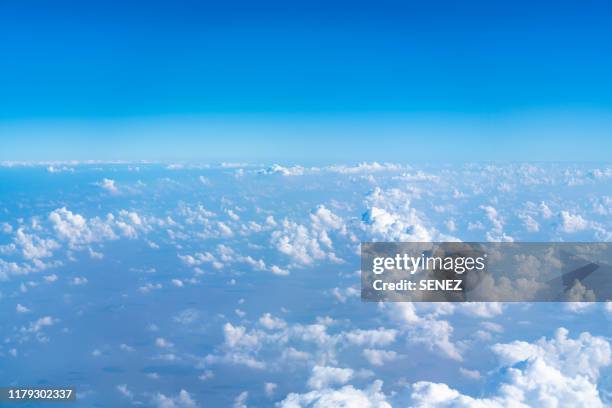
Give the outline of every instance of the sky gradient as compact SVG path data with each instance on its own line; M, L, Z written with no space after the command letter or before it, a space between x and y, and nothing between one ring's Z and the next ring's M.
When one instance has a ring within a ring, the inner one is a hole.
M452 160L459 154L466 160L607 160L612 149L612 100L611 5L605 1L569 2L477 2L349 2L257 2L202 3L112 2L99 3L6 1L0 3L0 160L134 159L167 160L215 160L219 159L312 161L357 160L404 160L404 149L417 151L421 160Z

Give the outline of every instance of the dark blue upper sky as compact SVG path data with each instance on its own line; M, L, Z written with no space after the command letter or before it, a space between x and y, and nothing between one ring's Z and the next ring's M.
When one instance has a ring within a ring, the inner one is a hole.
M136 2L120 1L88 2L1 0L0 5L0 124L26 138L34 123L85 121L91 126L109 121L170 117L218 115L250 115L272 121L284 115L299 115L301 122L309 122L309 115L339 117L389 115L412 117L431 115L433 123L450 116L481 120L489 115L531 115L595 117L606 122L612 103L612 7L608 0L578 1L382 1L370 2L308 1Z

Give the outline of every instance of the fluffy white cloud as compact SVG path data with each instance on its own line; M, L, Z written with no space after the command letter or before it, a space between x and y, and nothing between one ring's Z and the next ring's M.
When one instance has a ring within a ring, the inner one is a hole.
M393 178L394 179L406 181L417 182L421 181L436 182L440 181L440 177L436 175L427 173L419 169L416 173L409 173L407 172Z
M17 304L16 308L16 312L19 313L26 313L30 312L30 309L25 306L21 305L22 304Z
M155 283L155 284L149 282L139 287L138 289L140 292L145 294L153 291L156 290L162 289L163 285L159 283Z
M330 234L346 235L347 229L341 217L335 214L323 205L318 205L310 214L310 225L300 224L285 218L280 225L282 229L271 232L271 243L281 252L291 257L293 262L297 264L306 265L312 264L314 261L326 259L338 263L343 262L335 254L333 248L333 244Z
M398 354L394 351L390 351L375 349L364 349L363 354L367 361L371 364L376 366L380 366L384 365L384 363L395 360Z
M341 385L345 384L353 377L354 371L349 368L345 368L322 366L317 366L313 367L311 376L308 381L308 386L313 389L320 389L329 387L331 385Z
M172 348L173 346L173 344L169 341L163 338L159 337L155 339L155 345L160 348Z
M118 192L118 189L116 185L114 180L105 178L100 182L98 183L98 187L99 186L103 189L113 194Z
M602 337L592 336L589 332L582 333L575 339L568 338L568 330L560 328L553 339L548 340L543 338L532 344L522 341L517 341L506 344L498 344L493 346L493 350L498 356L503 364L512 365L522 361L540 359L545 363L569 376L585 376L593 381L598 378L600 369L612 364L612 356L611 347L608 341Z
M282 230L272 232L272 244L281 252L291 257L292 261L301 264L310 264L317 260L327 259L328 255L321 246L320 238L326 238L326 232L314 233L305 226L285 219L282 222Z
M328 209L323 205L318 205L316 209L311 212L310 217L312 222L315 229L324 230L330 229L334 230L338 230L343 228L344 226L342 218L338 216Z
M303 394L291 393L282 401L278 404L279 408L325 408L332 407L355 408L392 408L382 390L382 381L377 380L369 387L363 390L357 389L350 385L345 386L339 389L328 388L311 391Z
M51 239L44 239L37 236L25 233L23 228L19 228L15 233L14 242L22 251L23 257L26 259L33 259L49 257L53 255L53 250L59 248L59 244L55 241Z
M427 225L421 214L414 208L410 206L413 195L412 191L393 188L384 190L377 187L366 197L365 202L367 209L362 215L362 229L366 234L365 239L371 240L413 242L456 241L456 238L442 234L435 228Z
M243 391L236 397L233 403L232 407L235 408L247 408L247 403L248 393L247 391Z
M273 274L281 276L286 276L290 274L291 273L287 270L280 267L276 265L272 265L270 268L270 270Z
M178 313L173 319L175 321L183 325L188 325L193 323L197 321L200 317L200 313L197 309L189 308L190 309L185 309Z
M391 213L384 209L373 206L364 213L362 219L365 224L368 228L368 232L388 241L423 242L433 241L433 236L427 228L423 224L413 208L402 214Z
M63 264L60 260L44 262L41 259L35 258L28 263L27 262L21 263L9 261L6 261L0 257L0 281L8 280L10 276L27 275L34 272L39 272L51 267L57 267ZM26 292L26 288L22 285L22 292Z
M161 393L157 393L152 399L151 403L153 407L160 408L195 408L199 406L193 398L186 390L182 389L176 396L167 396Z
M304 174L306 170L300 166L286 167L276 164L275 164L264 170L259 170L259 174L267 174L265 175L274 174L279 174L285 176L300 176Z
M121 236L133 239L138 237L138 232L147 233L151 231L155 225L163 225L164 221L152 217L144 218L134 211L121 210L115 215L111 213L107 214L105 218L95 217L88 219L81 215L74 213L63 206L53 211L49 215L49 220L56 234L59 239L68 242L71 248L81 248L91 243L117 239Z
M51 326L60 320L54 318L50 316L45 316L40 318L35 321L31 322L28 327L22 327L20 331L25 332L35 333L41 331L45 327Z
M332 290L332 294L339 302L344 303L350 298L357 298L361 294L360 290L356 287L351 286L344 288L339 288L337 287Z
M218 230L221 237L228 238L233 236L233 231L226 223L218 221L217 224Z
M329 166L325 168L325 170L338 173L345 174L369 173L376 172L394 172L401 171L406 169L406 167L401 165L389 163L381 163L375 162L369 163L365 162L359 164L355 166L337 165Z
M270 330L281 329L286 328L287 324L283 319L277 318L273 316L269 313L266 313L260 317L259 321L261 325Z
M436 316L440 313L438 310L420 317L416 311L414 304L409 302L393 303L388 310L390 315L399 325L401 331L407 334L408 341L419 344L423 344L432 349L441 351L445 356L461 362L462 358L459 348L450 340L454 329L448 321L444 320L438 320Z
M485 318L489 318L497 316L503 314L503 304L499 302L465 302L458 305L458 309L469 315Z
M117 385L116 389L121 395L129 399L131 399L133 398L133 394L128 388L126 384L119 384L121 385Z
M487 240L493 242L513 242L513 238L507 235L504 231L504 222L502 218L499 214L497 209L490 205L484 205L480 207L485 211L485 215L492 225L492 229L487 233Z
M345 165L333 165L321 168L315 167L307 167L307 168L297 165L288 167L275 164L267 168L260 170L256 173L265 175L278 174L285 176L300 176L306 174L321 174L321 172L337 173L346 175L365 174L380 172L396 172L408 170L410 167L391 163L384 163L372 162L370 163L364 162L353 166Z
M289 325L282 320L265 313L258 322L267 330L255 329L249 330L244 326L234 325L228 322L223 325L224 342L222 346L217 349L217 353L206 356L207 362L211 364L221 363L232 364L238 364L257 369L263 369L268 365L287 363L291 361L303 361L308 360L312 354L297 350L291 346L283 347L290 342L304 346L305 342L316 348L317 361L326 362L335 362L335 346L340 339L339 335L331 335L326 332L326 326L321 324L303 325L299 324ZM266 364L260 358L260 354L266 354ZM275 359L267 354L271 352L279 358Z
M54 166L52 165L47 167L47 171L50 173L56 173L67 172L74 173L74 169L73 167L61 166Z
M201 265L204 263L213 263L216 259L210 252L202 253L197 252L193 255L177 255L180 260L184 263L189 266L196 266Z
M612 301L606 301L604 305L604 309L611 317L612 315Z
M74 277L71 282L71 284L75 286L79 286L87 284L88 282L87 278L83 277Z
M254 347L258 344L259 340L259 336L255 333L249 333L244 326L234 326L228 322L223 327L224 336L225 340L225 344L230 348L241 347Z
M52 274L44 277L44 280L49 283L50 283L54 282L58 280L58 278L56 274Z
M49 218L55 231L60 239L67 241L74 246L87 244L104 240L108 240L117 239L118 237L110 224L113 218L110 214L105 221L97 217L89 221L79 214L75 214L63 207L55 210L50 213Z
M537 232L541 229L539 224L532 216L528 215L519 215L519 218L521 218L524 226L528 232Z
M477 370L472 370L461 367L460 366L459 371L464 377L475 380L477 380L481 378L482 377L481 373Z
M584 230L589 227L589 222L582 217L581 215L577 214L573 214L567 211L561 211L559 215L559 227L561 231L568 233L572 233Z
M397 330L391 329L387 329L380 327L381 328L368 330L358 329L353 330L344 333L344 336L349 343L360 346L368 346L372 347L381 346L386 346L394 342L398 333Z
M506 377L504 382L500 384L494 395L484 398L474 398L463 394L445 384L422 381L413 384L411 397L414 406L423 408L462 407L470 408L523 407L537 406L542 407L577 406L605 407L597 388L597 381L601 369L612 365L610 345L606 339L586 333L581 334L575 339L568 338L568 331L562 328L557 331L555 338L549 340L544 338L533 344L521 341L505 344L497 344L492 347L505 369Z

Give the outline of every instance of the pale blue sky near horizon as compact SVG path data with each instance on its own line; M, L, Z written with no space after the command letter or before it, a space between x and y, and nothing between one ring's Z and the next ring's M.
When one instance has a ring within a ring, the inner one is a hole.
M549 113L488 116L428 115L287 115L271 118L254 115L231 115L135 118L114 120L36 120L0 124L0 161L106 160L197 161L202 162L236 160L252 163L318 164L335 162L380 161L404 162L545 161L609 162L612 151L612 121L604 115L579 115Z

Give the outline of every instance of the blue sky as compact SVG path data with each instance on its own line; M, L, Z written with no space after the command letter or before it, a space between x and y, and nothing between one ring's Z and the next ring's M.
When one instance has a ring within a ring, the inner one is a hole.
M239 2L175 2L171 5L154 2L61 2L5 1L0 6L0 89L0 160L86 159L286 160L290 161L403 160L405 155L392 145L415 148L423 160L452 160L459 154L472 160L606 160L611 150L612 69L610 4L604 0L581 2L491 2L333 2Z

